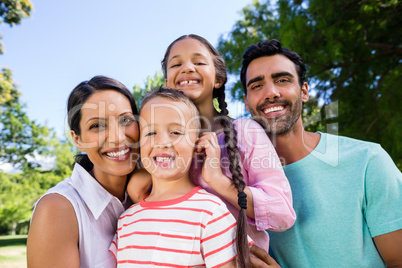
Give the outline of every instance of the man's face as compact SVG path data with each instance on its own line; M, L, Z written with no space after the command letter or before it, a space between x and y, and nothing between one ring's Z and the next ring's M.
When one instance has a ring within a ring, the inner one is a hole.
M261 57L254 60L249 64L246 74L247 96L244 97L246 108L252 115L254 119L262 125L270 135L279 135L286 134L294 128L296 122L301 119L302 103L308 101L308 86L305 82L301 89L298 81L298 77L294 63L283 55L277 54L278 55Z

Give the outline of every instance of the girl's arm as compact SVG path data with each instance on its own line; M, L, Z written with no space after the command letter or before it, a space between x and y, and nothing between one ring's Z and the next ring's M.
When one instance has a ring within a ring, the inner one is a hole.
M69 268L80 267L78 243L79 237L78 224L74 209L70 202L62 196L57 194L48 194L41 199L37 206L33 215L28 235L27 244L27 260L28 268L64 267Z
M252 254L251 259L252 267L255 268L280 268L280 265L264 250L258 247L254 244L253 244L250 249L250 253Z
M255 224L258 230L263 230L267 229L277 231L283 231L291 227L294 223L296 219L296 215L294 211L291 190L290 186L274 147L263 129L258 123L253 120L247 119L237 119L235 123L237 134L238 146L242 151L241 159L243 172L245 176L244 180L247 186L244 191L247 195L247 216L255 220ZM210 148L215 148L214 150L205 148L205 154L211 158L206 157L202 172L202 177L205 182L227 201L238 207L237 191L234 187L231 180L223 174L217 159L220 158L220 152L215 133L207 133L201 137L198 145ZM200 151L200 147L196 150Z
M197 151L205 150L206 157L204 163L202 170L202 176L203 180L223 198L234 206L240 209L238 205L238 191L234 186L232 180L223 174L221 167L220 156L221 158L220 148L217 137L215 132L205 132L200 137L197 142ZM247 208L246 212L247 216L253 219L255 218L254 209L253 198L251 190L246 185L244 191L247 195Z
M140 169L136 169L131 175L127 186L127 191L133 203L137 203L149 195L149 191L152 185L152 180L151 176L144 167Z
M254 120L246 119L240 119L236 121L238 146L242 151L243 174L246 174L245 181L252 193L255 213L255 223L257 230L263 230L267 229L275 231L283 231L293 226L296 219L296 215L294 210L291 189L276 151L271 141L266 134L264 129Z

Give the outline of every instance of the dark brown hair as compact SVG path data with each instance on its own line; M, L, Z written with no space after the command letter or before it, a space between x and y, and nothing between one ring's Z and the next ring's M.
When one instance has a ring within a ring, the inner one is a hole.
M108 77L104 76L96 76L87 81L84 81L77 85L71 92L67 102L68 123L70 130L74 131L77 136L81 134L80 124L81 118L81 109L84 104L90 96L92 96L95 92L103 90L113 90L118 92L124 95L129 101L134 115L138 115L138 113L134 98L130 92L123 84L118 81ZM77 154L74 161L82 166L88 171L92 170L93 165L86 154Z
M295 64L295 68L298 75L298 81L301 88L306 79L306 68L303 62L301 57L295 52L288 49L282 47L280 42L275 39L270 40L251 45L247 48L243 55L243 58L240 75L241 80L245 94L247 95L246 75L247 69L250 63L254 60L261 57L268 56L273 56L278 54L286 57L290 60Z
M213 93L213 98L217 98L221 115L224 115L221 117L220 124L222 125L225 136L225 142L229 158L229 169L232 175L232 181L239 193L243 193L246 186L241 172L240 161L240 156L238 152L237 141L237 133L231 120L228 116L227 104L225 100L225 85L227 81L227 75L225 63L220 55L217 51L207 40L200 36L192 34L188 35L184 35L178 38L169 45L161 62L164 75L167 79L167 64L170 52L175 43L181 40L190 38L200 41L209 51L213 59L216 75L216 80L222 85L218 88L214 88ZM247 236L247 219L245 206L241 206L237 222L236 244L238 256L238 261L239 267L251 267L250 255Z

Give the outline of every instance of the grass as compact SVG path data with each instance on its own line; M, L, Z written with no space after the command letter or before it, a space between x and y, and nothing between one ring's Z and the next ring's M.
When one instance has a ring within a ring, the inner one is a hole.
M5 268L26 268L26 235L15 235L11 236L0 236L0 267Z

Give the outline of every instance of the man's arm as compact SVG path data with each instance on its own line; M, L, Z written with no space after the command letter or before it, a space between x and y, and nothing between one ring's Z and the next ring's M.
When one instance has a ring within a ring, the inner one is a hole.
M402 267L402 254L401 250L402 242L402 229L396 231L377 236L376 235L373 239L378 250L381 256L385 262L388 267Z

